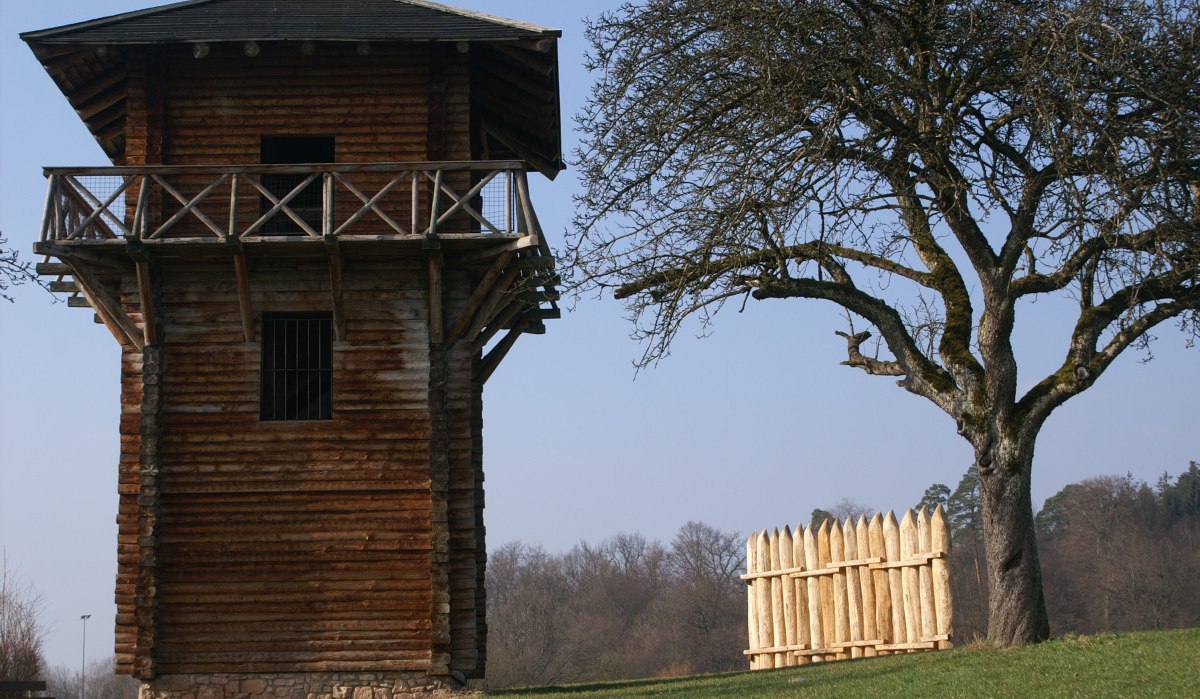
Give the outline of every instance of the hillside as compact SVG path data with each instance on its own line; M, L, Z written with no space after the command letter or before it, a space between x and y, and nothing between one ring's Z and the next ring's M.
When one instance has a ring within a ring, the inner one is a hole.
M669 696L702 699L766 699L809 697L827 699L873 697L1200 697L1196 668L1200 666L1200 628L1115 635L1069 636L1031 647L1000 650L978 645L936 653L925 653L757 672L503 691L494 696L537 696L543 699L608 699Z

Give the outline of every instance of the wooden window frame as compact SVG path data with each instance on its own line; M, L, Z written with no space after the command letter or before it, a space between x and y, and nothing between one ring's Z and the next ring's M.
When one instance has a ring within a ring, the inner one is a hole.
M261 329L260 402L260 420L264 422L282 422L332 419L332 314L328 312L269 312L262 315Z

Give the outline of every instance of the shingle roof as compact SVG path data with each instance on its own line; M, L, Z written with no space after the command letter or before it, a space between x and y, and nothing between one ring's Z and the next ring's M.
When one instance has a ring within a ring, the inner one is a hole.
M188 0L181 2L48 29L23 33L20 37L28 42L51 44L130 44L262 40L431 41L497 40L561 36L560 30L421 0L354 0L350 2L336 2L328 0Z

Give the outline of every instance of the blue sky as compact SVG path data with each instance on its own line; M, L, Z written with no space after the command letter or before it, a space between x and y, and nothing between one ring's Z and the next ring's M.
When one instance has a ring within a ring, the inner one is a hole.
M846 344L832 333L843 324L833 306L795 302L751 302L740 315L733 306L719 315L711 338L682 332L669 359L636 375L631 364L641 353L619 304L585 297L543 336L524 336L485 388L486 524L491 547L517 539L561 551L582 540L596 542L624 530L666 540L689 519L740 532L801 522L812 509L849 497L878 509L908 507L935 481L954 486L972 458L949 419L932 405L895 387L893 381L840 366ZM18 288L16 304L0 304L0 536L9 568L32 582L44 597L48 660L77 667L80 657L80 615L89 612L87 656L94 659L112 654L118 401L118 345L86 310L68 308L37 288ZM1153 363L1129 352L1091 389L1052 415L1038 444L1033 485L1035 507L1066 484L1094 475L1129 472L1152 483L1164 470L1177 474L1200 455L1200 356L1174 328L1162 327ZM62 0L36 3L0 0L0 229L29 260L45 193L42 165L108 165L101 151L16 33L152 6L144 0ZM468 8L561 28L560 59L565 142L569 151L576 139L570 116L580 109L591 81L582 67L583 20L617 4L613 2L462 0ZM1015 340L1025 387L1054 367L1063 350L1069 301L1022 305ZM575 181L570 169L552 183L535 177L533 198L552 245L557 245L570 218Z

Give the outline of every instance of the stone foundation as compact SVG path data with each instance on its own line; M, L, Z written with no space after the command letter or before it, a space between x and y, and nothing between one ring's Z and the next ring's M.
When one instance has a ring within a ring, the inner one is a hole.
M472 682L466 687L454 681L431 677L421 673L342 673L188 674L164 675L141 685L138 699L398 699L412 697L425 698L450 695L461 698L483 688Z

